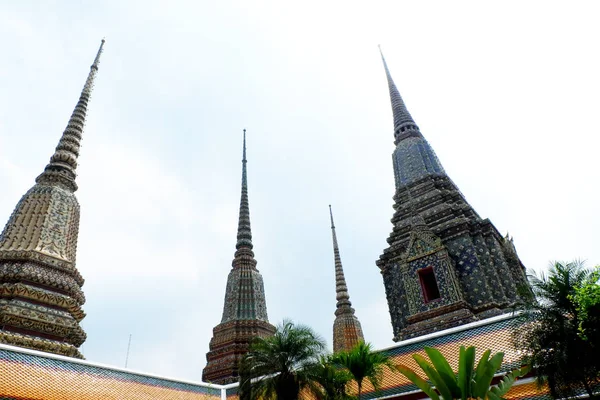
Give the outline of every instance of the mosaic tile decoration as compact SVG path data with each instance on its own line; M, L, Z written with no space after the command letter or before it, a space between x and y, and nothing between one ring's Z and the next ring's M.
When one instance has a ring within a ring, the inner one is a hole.
M525 271L510 237L503 237L489 219L482 219L445 172L433 149L423 135L410 114L394 82L382 53L394 119L394 139L395 149L392 156L396 191L394 198L393 230L387 240L387 246L376 263L382 273L395 341L405 340L511 311L512 305L520 300L521 294L518 288L528 286Z
M121 399L144 400L221 400L221 390L219 386L203 384L195 384L110 368L63 358L49 357L9 346L4 345L0 346L0 399L53 400Z

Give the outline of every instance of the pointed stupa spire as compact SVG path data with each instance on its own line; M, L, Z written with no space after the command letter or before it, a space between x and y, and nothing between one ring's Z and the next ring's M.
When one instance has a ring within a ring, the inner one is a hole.
M407 108L393 80L389 70L384 56L380 46L379 47L381 56L384 66L388 83L393 114L394 122L394 131L397 136L402 129L410 127L417 130L418 128Z
M443 168L432 148L425 139L408 111L406 106L392 78L385 59L380 47L379 48L387 78L394 121L394 144L397 145L393 155L394 161L394 170L396 189L416 181L428 175L436 175L441 176L445 175Z
M329 205L331 224L334 256L336 280L336 296L337 304L336 306L338 309L344 307L351 307L351 304L348 292L348 290L344 274L338 245L336 232L333 218L331 205ZM352 309L352 313L354 312Z
M220 384L227 384L239 381L239 369L240 361L248 351L251 342L257 337L265 337L273 335L276 329L268 320L267 310L263 278L256 267L257 262L254 256L250 223L248 196L246 162L246 130L244 129L242 168L242 186L236 249L231 269L228 276L222 317L221 322L213 330L213 337L209 344L209 351L207 355L207 365L202 372L202 381Z
M76 176L77 160L79 153L83 130L85 123L87 108L93 88L95 78L97 74L105 39L102 39L99 49L93 63L78 101L60 140L44 171L36 180L37 183L56 184L67 188L73 191L77 191L77 185L75 181Z
M333 328L333 346L334 352L351 349L359 342L364 340L361 324L355 315L355 311L352 307L344 274L338 245L336 232L333 218L331 205L329 205L333 244L335 268L336 280L336 299L337 301L335 314L336 316Z
M82 308L85 298L82 288L84 281L76 266L76 259L80 214L80 207L74 192L78 189L75 182L77 162L87 106L93 86L104 43L103 39L77 104L56 149L44 171L37 177L35 185L24 194L11 215L0 237L0 301L3 305L0 310L0 342L68 356L83 358L78 349L86 339L86 335L80 324L85 315Z
M387 246L377 263L383 277L395 341L404 340L454 327L509 311L517 303L521 301L518 288L527 285L526 275L518 256L509 249L489 219L482 219L467 201L456 185L445 172L432 147L414 123L393 81L385 59L381 54L387 78L394 118L395 149L392 154L395 183L393 229L387 240Z
M246 128L243 131L243 148L242 171L242 180L241 195L238 227L236 249L244 247L251 249L253 248L250 218L248 195L246 157Z

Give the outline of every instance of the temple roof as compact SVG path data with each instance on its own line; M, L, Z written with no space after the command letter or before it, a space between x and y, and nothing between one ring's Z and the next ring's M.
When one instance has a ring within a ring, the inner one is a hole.
M240 396L238 383L225 386L213 383L195 382L171 378L139 371L74 359L0 344L0 393L7 398L28 398L94 400L113 398L117 392L120 398L135 400L169 400L173 399L184 400L238 400ZM519 356L512 346L511 334L519 322L514 316L504 315L399 343L389 348L378 351L390 357L394 365L402 364L414 369L419 369L411 355L420 351L426 346L437 348L448 360L453 370L458 364L458 349L461 345L476 346L478 350L489 349L493 352L505 352L500 372L512 371ZM365 400L388 399L392 398L412 400L428 398L400 372L385 368L381 377L379 390L375 390L369 382L365 382L362 395ZM518 379L504 398L509 399L550 399L547 387L537 388L533 378ZM307 400L311 396L301 396L301 400ZM357 389L353 385L350 395Z

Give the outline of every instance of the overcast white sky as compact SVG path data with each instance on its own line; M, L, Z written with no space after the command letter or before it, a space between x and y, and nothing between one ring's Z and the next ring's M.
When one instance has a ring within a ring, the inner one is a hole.
M393 126L386 81L376 45L381 43L393 76L411 112L453 180L482 217L489 217L501 233L511 232L524 265L542 271L551 260L586 259L589 266L600 264L598 197L599 193L600 75L598 7L597 2L446 2L372 2L161 1L45 2L0 0L0 220L5 220L48 161L72 111L102 36L107 40L89 112L80 160L77 195L82 209L77 266L85 279L87 340L82 349L88 360L123 366L129 334L133 334L129 368L199 381L213 327L220 322L226 279L233 258L240 192L242 128L248 128L249 193L256 258L264 278L270 322L277 323L286 317L310 325L331 342L335 305L333 256L327 205L332 203L341 253L351 297L367 339L379 348L393 344L382 279L375 261L387 245L394 192L392 164Z

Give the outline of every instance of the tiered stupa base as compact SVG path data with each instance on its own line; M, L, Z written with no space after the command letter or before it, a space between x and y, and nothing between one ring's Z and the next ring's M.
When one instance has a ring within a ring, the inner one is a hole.
M86 316L79 304L85 301L79 286L73 277L63 271L41 263L28 261L0 260L0 276L6 281L0 284L0 343L8 344L61 355L79 358L84 358L77 348L86 340L86 334L78 323Z
M364 338L361 325L357 317L348 311L348 313L337 315L333 325L334 345L334 352L343 351L348 351L355 347L360 342L364 341Z
M52 353L69 357L84 359L84 357L75 346L70 344L53 340L7 331L0 331L0 343L5 344L27 348L44 352Z
M207 354L207 365L203 372L202 381L218 384L227 384L239 381L239 365L244 355L248 352L251 342L257 337L265 337L272 336L275 332L275 327L267 322L256 320L236 320L217 325L213 330L213 337L210 342L209 349L210 350Z

